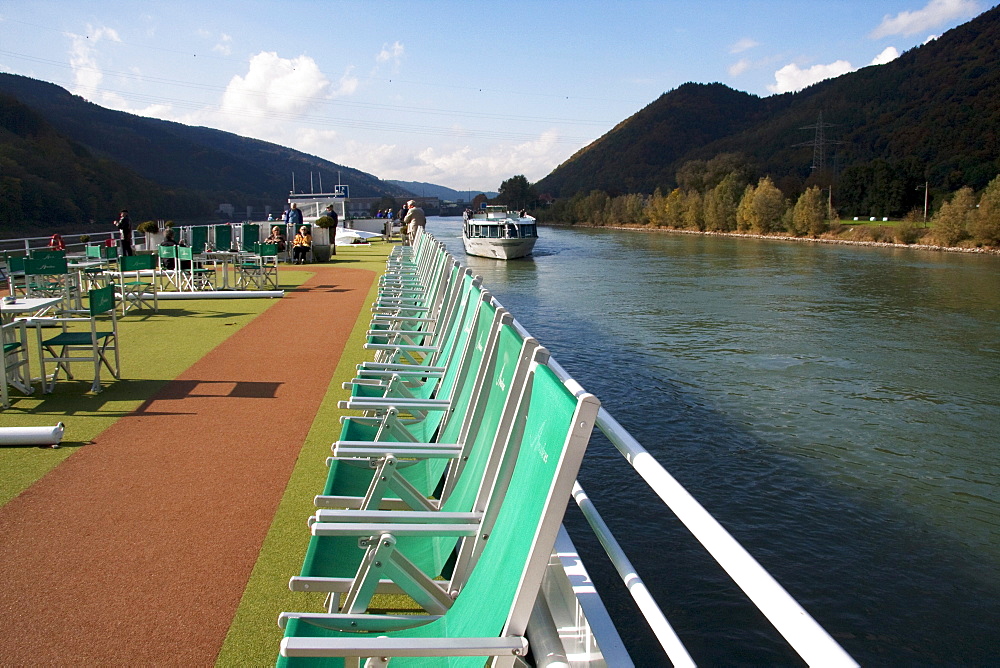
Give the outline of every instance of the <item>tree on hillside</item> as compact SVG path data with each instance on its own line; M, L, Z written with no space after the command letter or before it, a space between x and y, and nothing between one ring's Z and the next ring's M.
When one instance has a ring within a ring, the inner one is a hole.
M981 196L978 207L969 226L969 230L975 242L987 245L1000 245L1000 176L996 176L987 186Z
M797 236L811 235L815 237L825 232L827 228L826 219L826 204L823 200L822 192L818 186L811 186L797 200L792 213L790 231Z
M755 188L747 188L737 210L737 220L741 230L747 228L758 234L767 234L781 228L782 220L788 207L783 195L780 190L776 187L770 177L762 177Z
M944 203L932 219L933 227L933 234L937 242L945 246L953 246L968 236L968 225L973 216L976 202L972 189L968 187L963 187L954 195L950 201Z
M516 175L500 183L498 191L498 195L496 199L499 203L504 204L511 210L518 210L525 209L538 198L533 188L524 175Z
M738 172L731 172L723 178L721 182L706 194L704 202L705 229L717 231L731 231L736 229L736 213L742 190L745 184Z
M732 175L739 181L746 183L752 179L753 170L745 157L738 153L721 153L708 160L694 160L684 163L678 170L676 176L679 187L685 190L697 190L704 194L718 186L723 180Z
M681 227L684 225L684 193L679 188L675 188L665 199L664 203L666 224L670 226Z
M656 188L653 195L647 203L645 214L647 219L652 226L663 227L668 225L666 205L666 198L663 194L661 188Z
M701 193L695 189L687 192L684 198L684 210L683 217L684 227L691 229L705 230L705 224L703 206L703 199Z

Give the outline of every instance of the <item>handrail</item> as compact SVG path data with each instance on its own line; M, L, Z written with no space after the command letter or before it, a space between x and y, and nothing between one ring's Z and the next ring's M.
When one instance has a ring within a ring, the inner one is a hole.
M643 446L602 407L599 411L596 426L615 446L658 496L708 551L798 654L811 666L858 666L855 661L721 525L680 483L669 474ZM551 356L547 364L572 388L580 386ZM665 651L671 656L673 641L668 633L666 645L655 630ZM608 527L601 521L602 531L595 530L603 545L601 534ZM627 567L621 577L631 577L631 569ZM631 584L627 578L626 583L631 592Z
M651 629L674 666L696 666L694 661L659 607L641 578L580 484L575 481L572 495L619 574Z

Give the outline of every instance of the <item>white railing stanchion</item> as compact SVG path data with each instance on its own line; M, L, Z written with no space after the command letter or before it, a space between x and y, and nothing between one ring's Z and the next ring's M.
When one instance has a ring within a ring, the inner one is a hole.
M572 495L629 591L657 639L674 666L694 667L696 664L655 601L649 591L589 498L578 482L575 482Z

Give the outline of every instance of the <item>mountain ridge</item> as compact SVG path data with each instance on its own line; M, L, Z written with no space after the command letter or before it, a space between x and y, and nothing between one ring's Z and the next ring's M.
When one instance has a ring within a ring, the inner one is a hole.
M9 99L4 109L11 109L11 99L38 114L62 139L84 150L91 158L119 166L118 175L129 174L130 189L140 188L147 202L175 195L198 203L199 214L209 217L221 201L260 208L283 205L289 192L293 173L303 182L309 172L338 173L351 188L352 197L408 197L409 193L370 174L279 145L204 127L197 127L110 110L87 101L54 84L17 75L0 73L0 93ZM71 222L50 212L43 200L58 190L61 196L74 189L67 183L59 184L58 175L50 173L44 184L31 170L18 169L11 182L17 192L29 188L29 196L19 204L20 215L39 223L73 222L82 223L90 219L105 219L130 198L128 190L116 195L106 191L96 200L77 186L71 197L77 200ZM24 152L14 148L11 134L0 133L0 148L6 157L12 152L24 157ZM138 215L169 217L182 215L175 211L148 211ZM73 152L62 152L62 159L71 163Z
M572 156L535 185L539 192L565 197L592 190L603 190L611 194L652 193L657 187L668 191L677 185L677 171L686 163L728 153L740 154L762 174L769 174L793 191L818 179L811 168L812 151L809 145L817 140L816 123L829 124L823 137L829 161L824 167L834 172L860 171L865 164L881 159L906 175L906 180L923 184L925 179L940 188L954 190L964 184L981 189L1000 169L1000 70L994 66L1000 58L1000 7L995 7L926 44L907 51L888 64L867 67L815 84L801 91L760 98L719 84L687 83L663 95Z

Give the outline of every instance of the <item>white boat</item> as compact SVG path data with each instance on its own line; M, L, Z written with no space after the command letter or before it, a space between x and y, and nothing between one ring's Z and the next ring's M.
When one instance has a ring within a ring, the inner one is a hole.
M535 218L529 216L507 211L505 206L489 205L479 211L466 215L463 226L463 241L465 252L470 255L507 260L526 256L531 253L537 239L537 228Z

